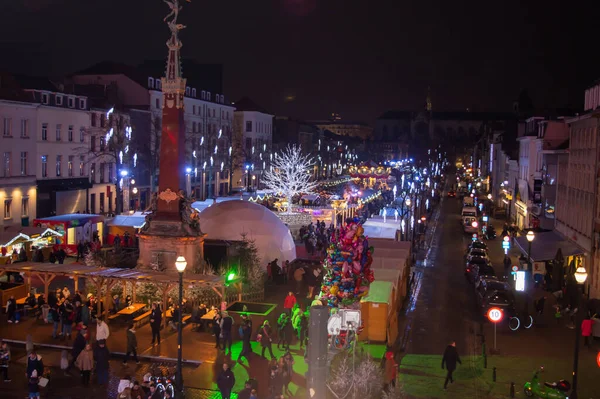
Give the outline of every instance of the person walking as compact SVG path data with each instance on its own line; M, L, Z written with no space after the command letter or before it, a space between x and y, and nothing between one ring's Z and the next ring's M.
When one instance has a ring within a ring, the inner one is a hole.
M106 341L110 335L110 331L108 326L106 322L105 323L104 318L105 317L101 316L97 318L96 340L98 341L102 340Z
M262 351L261 355L264 359L266 349L268 349L271 359L275 359L272 349L272 330L269 324L268 320L265 320L262 325L259 331L261 346L262 344Z
M37 370L33 370L33 371L30 376L29 374L28 381L28 397L31 399L36 398L40 398L39 383L40 377L38 374Z
M452 383L454 382L452 374L456 368L457 363L462 364L456 349L456 342L454 341L446 347L443 355L442 362L442 369L446 368L447 374L443 388L447 389L448 382Z
M279 366L281 371L281 375L283 388L283 392L286 394L293 395L289 389L289 385L292 379L294 361L292 356L289 351L280 359Z
M216 312L215 316L214 317L212 326L213 334L215 337L215 344L216 342L215 348L216 348L220 349L221 347L220 341L221 335L221 317L220 312Z
M76 367L80 369L82 378L82 383L84 386L88 386L90 381L91 372L93 368L94 364L94 360L92 348L90 344L86 344L85 348L81 352L76 359L75 363Z
M61 307L61 312L62 330L61 335L68 339L72 338L71 337L72 331L72 326L74 319L75 314L73 305L70 302L69 298L65 294L65 298L62 306Z
M49 311L49 315L52 320L53 325L52 332L52 338L58 338L58 331L60 322L60 318L59 309L57 305L53 306L55 307L51 307Z
M10 349L5 341L1 341L0 346L0 370L3 374L4 382L11 382L8 370L11 357Z
M19 321L16 317L16 309L17 311L15 297L11 295L8 300L6 306L7 319L8 323L19 323Z
M123 361L123 365L127 365L127 362L131 353L133 353L133 357L136 363L137 364L141 364L140 363L137 357L137 341L136 332L133 324L130 324L127 333L127 350L125 360Z
M281 348L282 343L285 347L285 335L284 329L288 318L286 313L281 313L277 321L277 337L278 335L277 349L281 349Z
M84 334L87 332L82 329L83 330L80 330L75 339L73 345L71 354L72 356L72 361L74 365L82 351L86 348L87 342Z
M512 264L510 257L507 255L506 254L503 261L504 269L504 277L506 280L510 276L511 268L511 262Z
M302 267L297 267L293 275L296 282L296 295L299 295L303 285L304 276L306 272L304 268Z
M297 302L296 298L293 292L289 291L287 296L285 297L284 304L284 311L290 316L292 315L292 311Z
M228 364L224 362L223 369L219 375L217 379L217 385L221 394L222 399L230 399L232 390L235 384L235 377Z
M251 324L248 320L243 319L241 328L242 330L242 350L239 355L237 361L241 363L241 358L244 357L250 362L249 355L252 353L251 340L252 329Z
M152 334L152 338L151 345L154 345L156 339L157 344L160 345L160 329L162 321L162 313L159 306L155 303L153 303L150 318L150 323Z
M227 349L231 355L232 339L233 318L229 315L227 311L223 311L223 316L221 322L221 332L223 344L223 349L227 354Z
M98 383L100 385L104 385L108 383L109 371L109 362L110 354L106 345L105 340L99 340L94 350L94 358L96 362L96 371Z
M590 338L592 334L593 323L588 314L585 318L582 322L581 327L581 333L584 338L584 345L591 349L591 340Z
M392 351L387 351L385 354L385 358L384 381L384 389L390 391L395 388L396 384L397 375L398 369L398 365L395 360L394 355Z
M290 346L294 335L294 330L291 318L287 317L285 321L285 323L283 327L283 335L284 339L283 346L284 350L289 351Z

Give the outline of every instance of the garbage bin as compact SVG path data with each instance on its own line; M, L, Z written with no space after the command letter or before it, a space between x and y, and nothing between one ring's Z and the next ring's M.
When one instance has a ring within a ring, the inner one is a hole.
M24 227L28 227L29 225L29 216L22 216L21 221L22 226Z

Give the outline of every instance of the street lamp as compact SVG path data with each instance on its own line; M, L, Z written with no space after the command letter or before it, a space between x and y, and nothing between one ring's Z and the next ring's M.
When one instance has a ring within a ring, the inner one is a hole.
M186 259L182 256L178 256L175 263L176 268L179 273L179 300L178 323L178 347L177 362L176 385L177 392L176 394L177 398L183 398L183 389L182 366L182 321L183 299L183 274L186 268L187 264Z
M526 234L526 238L528 242L528 257L529 267L531 268L533 267L532 263L531 250L531 245L535 238L535 233L531 230Z
M577 316L581 313L581 302L582 293L578 289L577 300L578 298L577 311L575 317L575 332L576 336L575 339L574 356L573 375L572 392L570 398L577 399L577 384L578 362L580 341L581 331L581 326L580 317ZM576 270L574 274L575 279L578 285L582 287L586 280L588 276L585 267L579 266Z

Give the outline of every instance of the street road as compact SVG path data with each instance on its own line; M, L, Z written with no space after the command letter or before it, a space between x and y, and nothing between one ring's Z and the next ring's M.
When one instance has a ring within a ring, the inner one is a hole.
M425 258L416 262L413 295L406 309L405 352L412 354L442 354L446 346L452 341L456 341L458 352L465 355L472 353L475 340L475 335L478 331L477 322L481 319L475 309L473 288L466 280L464 274L465 263L462 257L471 237L464 233L460 223L460 215L461 205L460 200L453 198L444 198L439 209L439 218L436 226L430 225L436 230L428 238Z

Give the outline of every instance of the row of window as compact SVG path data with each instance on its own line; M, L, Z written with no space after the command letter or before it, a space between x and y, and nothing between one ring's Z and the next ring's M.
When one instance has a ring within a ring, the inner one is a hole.
M67 96L67 107L72 109L76 108L76 101L79 109L86 109L87 102L85 98L81 98L75 99L77 98L71 96ZM64 95L60 94L54 94L54 106L64 106ZM50 104L50 93L42 93L41 98L42 104L46 105Z
M257 122L254 127L256 128L256 132L259 133L264 133L271 134L272 132L272 125L267 123L261 122ZM246 132L253 132L253 122L251 121L246 121Z
M13 173L13 161L11 152L3 152L3 177L18 176ZM28 152L20 152L19 175L22 176L27 176L29 172L28 161L29 159ZM67 163L67 177L75 177L74 167L75 169L75 156L69 155ZM45 178L48 177L48 155L41 155L41 177ZM60 177L63 176L63 155L57 155L55 164L56 168L56 177ZM79 176L81 177L85 176L85 158L82 154L79 158Z
M4 219L12 219L13 215L13 199L4 199L3 214ZM29 197L21 197L21 216L29 216Z
M5 117L3 120L3 137L13 137L13 125L12 118ZM29 119L20 119L20 138L29 138ZM48 141L48 137L49 123L42 123L41 137L42 141ZM63 124L56 124L55 129L55 137L56 141L62 141ZM74 125L69 125L67 129L67 139L70 143L74 141ZM82 126L79 131L79 141L84 143L85 135L85 130Z
M3 137L13 137L13 123L12 118L6 117L3 120ZM20 138L29 138L29 121L26 119L21 119L20 124Z
M96 163L92 163L90 166L90 176L92 183L109 183L113 182L114 172L114 167L115 169L114 163L110 162L111 163L99 163L99 175L100 181L98 182L96 179ZM108 171L108 173L105 172Z
M211 117L216 118L216 109L212 108L207 108L206 105L200 106L192 105L192 114L197 115L201 117ZM221 110L221 116L220 114L221 119L230 120L230 115L228 111ZM161 101L158 97L155 100L155 105L156 109L161 109ZM91 125L94 126L94 124Z
M148 87L151 89L162 90L162 84L160 79L155 79L149 76L148 81ZM190 97L197 98L197 92L195 88L191 88L188 86L185 90L185 96ZM211 92L206 91L202 89L200 99L208 101L212 101L212 97ZM215 94L215 102L219 103L224 104L224 95Z

